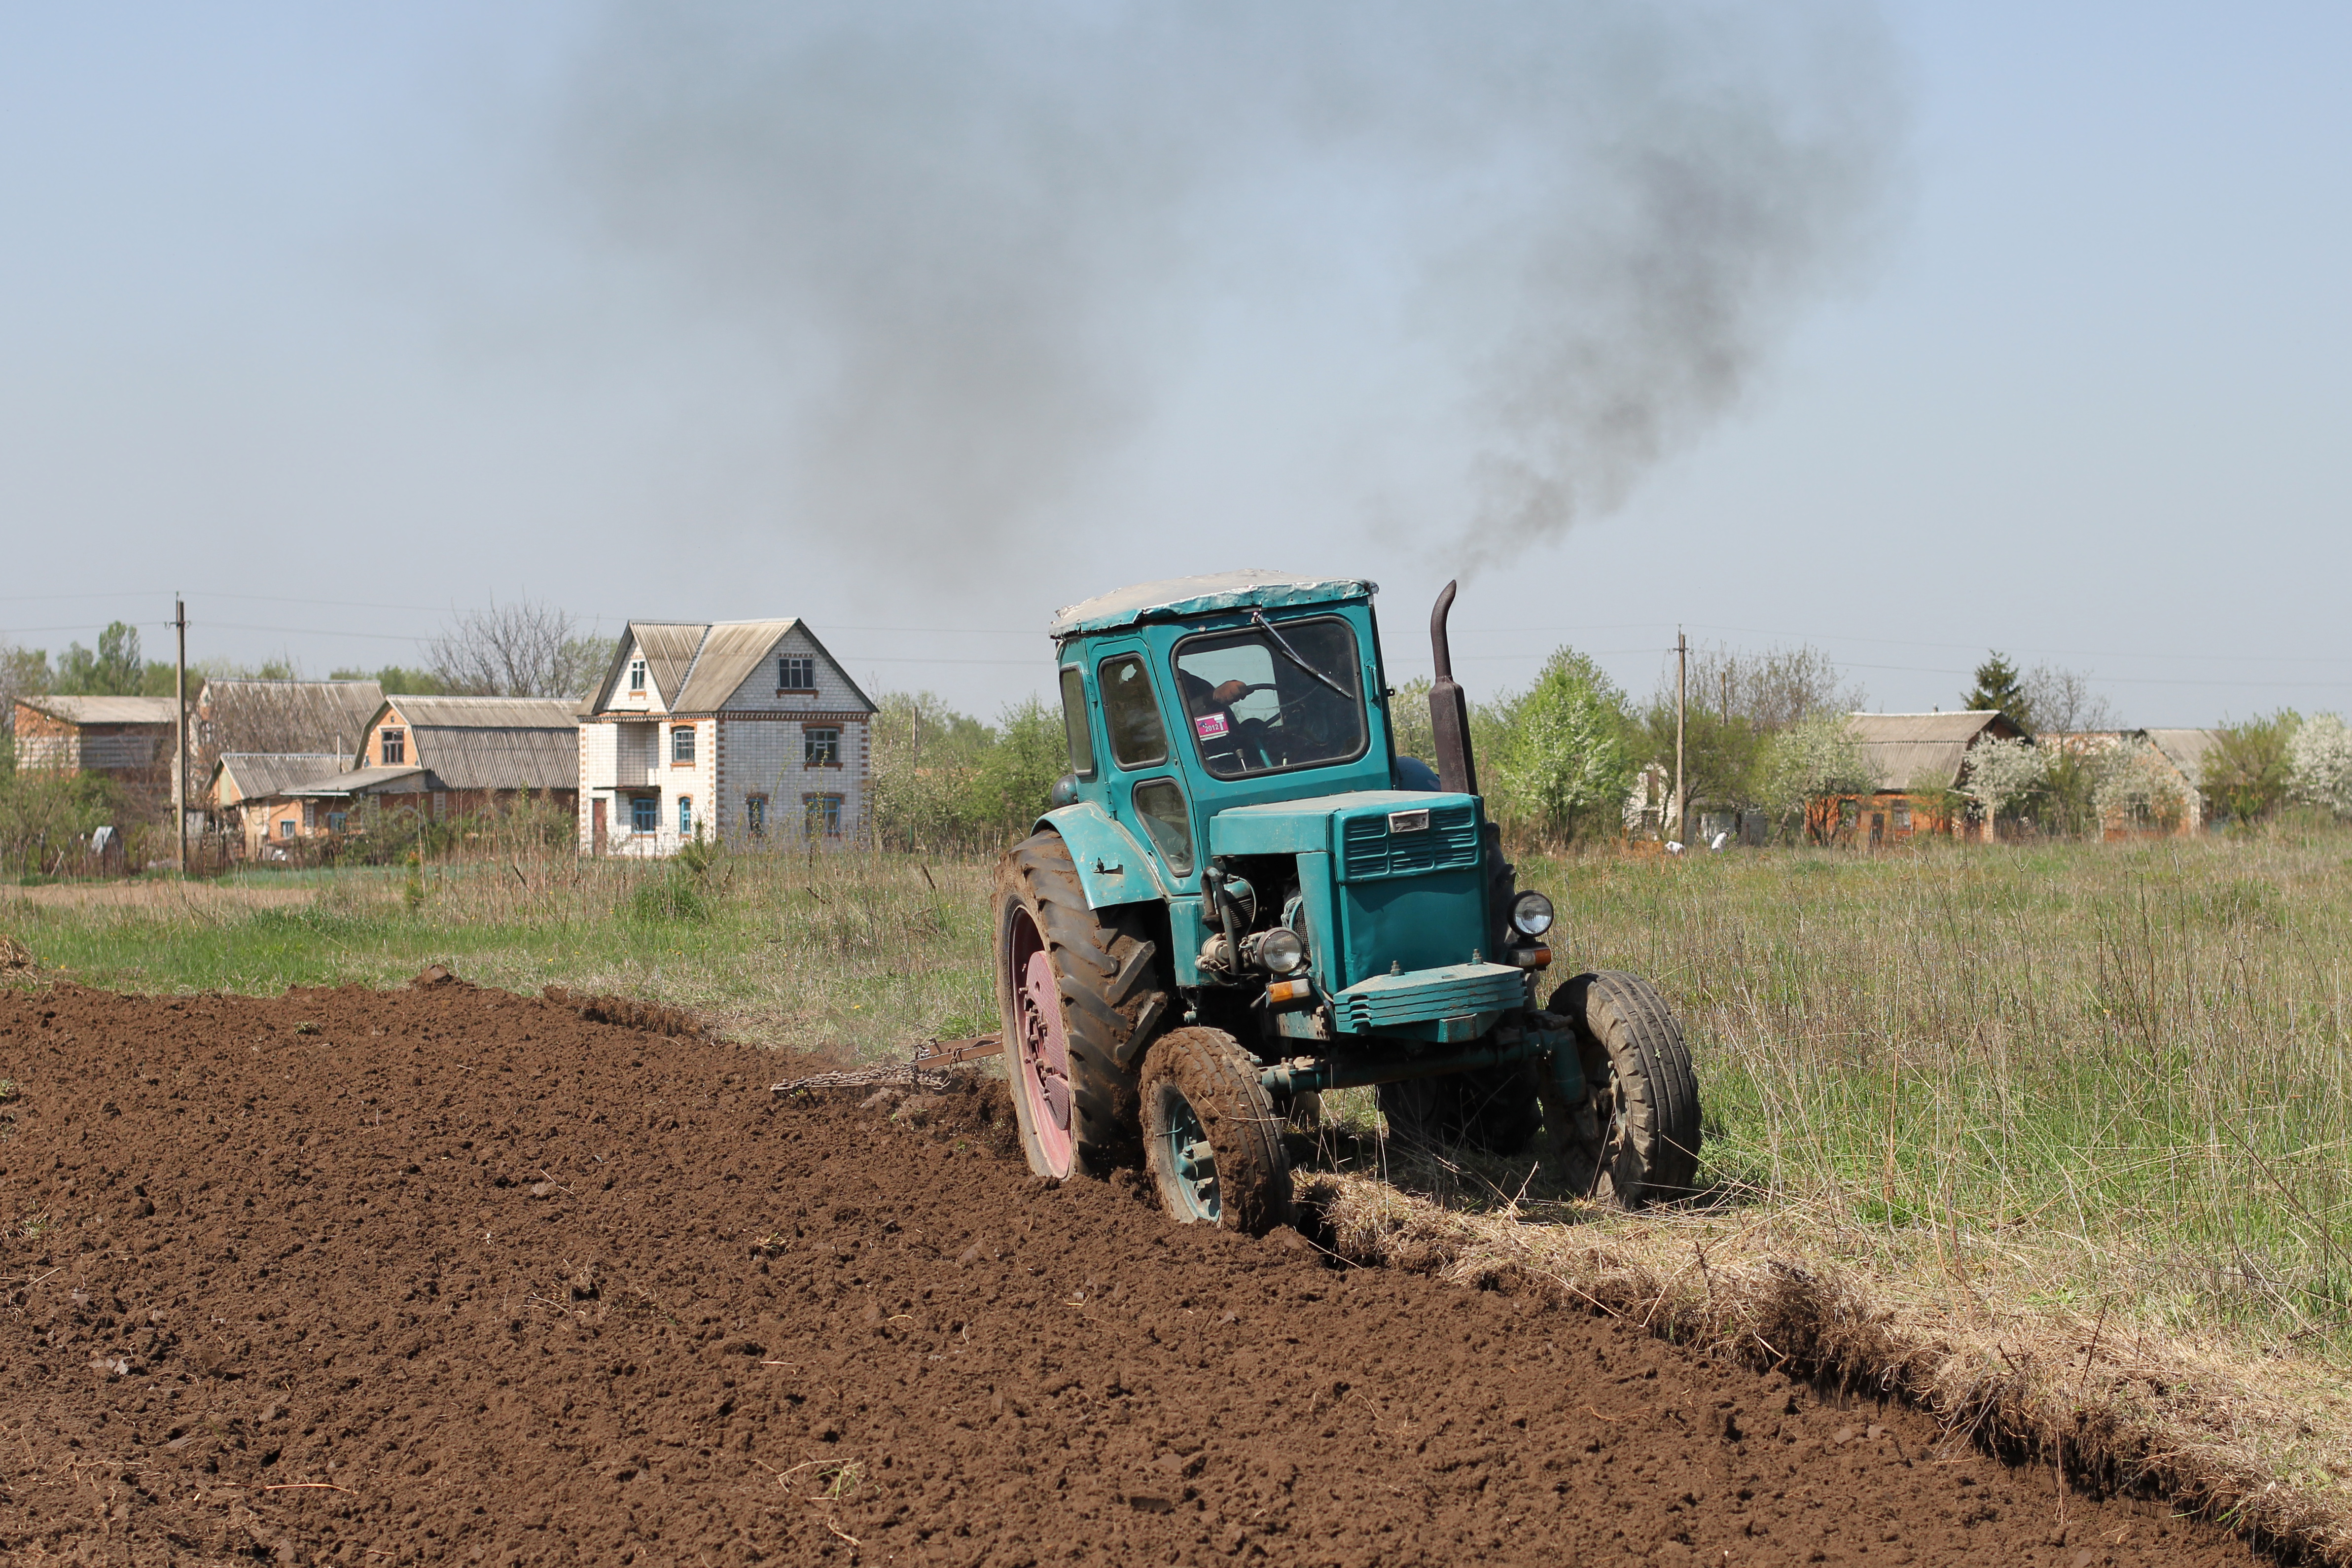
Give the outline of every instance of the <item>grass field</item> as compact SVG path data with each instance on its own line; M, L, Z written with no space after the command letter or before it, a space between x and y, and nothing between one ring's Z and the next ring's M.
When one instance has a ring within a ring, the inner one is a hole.
M1932 847L1884 854L1779 849L1685 858L1523 859L1520 880L1555 893L1563 963L1650 976L1683 1017L1706 1097L1706 1197L1689 1209L1644 1216L1594 1216L1551 1192L1535 1161L1416 1160L1381 1144L1367 1092L1342 1098L1324 1163L1344 1183L1378 1169L1379 1226L1431 1236L1452 1226L1454 1255L1500 1248L1569 1278L1601 1239L1668 1292L1769 1252L1858 1280L1887 1320L1956 1353L2081 1365L2076 1400L2149 1365L2163 1402L2192 1390L2198 1424L2250 1467L2352 1515L2352 1414L2336 1390L2352 1339L2352 834L2315 829L2124 845ZM848 856L825 859L721 858L703 879L670 867L555 859L313 877L301 904L255 908L234 885L159 889L152 903L74 904L0 894L0 930L80 984L142 991L397 983L436 961L482 984L617 992L702 1010L740 1037L875 1057L994 1026L988 976L988 864Z

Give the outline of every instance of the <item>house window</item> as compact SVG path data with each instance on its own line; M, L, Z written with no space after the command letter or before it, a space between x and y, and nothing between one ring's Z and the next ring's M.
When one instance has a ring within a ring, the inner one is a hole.
M658 829L658 803L656 798L649 795L638 795L631 800L631 827L634 832L651 834Z
M306 801L301 804L302 829L307 834L316 830L316 802Z
M1906 804L1898 804L1893 809L1893 820L1895 827L1899 830L1908 830L1912 826L1912 808Z
M682 795L677 798L677 813L678 833L682 838L691 837L693 829L692 796Z
M278 823L278 836L282 838L289 839L295 835L296 826L292 816L280 818Z
M765 836L768 798L765 795L753 794L746 796L746 822L749 833L754 837Z
M646 687L647 668L646 659L639 658L632 660L629 667L628 689L634 693L643 693Z
M329 831L333 834L340 834L344 831L348 816L347 812L337 811L329 813L328 818Z
M696 729L690 725L677 725L672 728L672 764L692 764L696 759Z
M845 797L837 794L809 794L803 796L804 810L804 832L809 838L839 838L842 833L842 809Z
M814 692L815 689L814 659L807 657L780 657L778 660L778 687L780 695L787 691Z
M836 727L803 726L803 764L808 767L832 767L840 765L840 730Z
M399 728L386 727L381 732L380 758L382 765L402 765L405 761L404 731Z
M435 821L446 820L447 814L447 794L444 791L433 791L432 795L432 816Z

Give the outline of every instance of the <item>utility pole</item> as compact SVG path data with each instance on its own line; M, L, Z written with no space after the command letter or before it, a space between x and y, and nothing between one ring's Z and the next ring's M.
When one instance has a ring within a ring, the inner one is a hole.
M1687 637L1678 627L1677 640L1676 757L1674 796L1675 814L1675 841L1685 841L1687 812L1685 781L1685 747L1687 687Z
M186 815L187 789L187 719L185 684L185 640L186 622L184 600L175 595L176 654L175 658L175 724L177 745L174 770L174 797L179 872L184 880L188 873Z

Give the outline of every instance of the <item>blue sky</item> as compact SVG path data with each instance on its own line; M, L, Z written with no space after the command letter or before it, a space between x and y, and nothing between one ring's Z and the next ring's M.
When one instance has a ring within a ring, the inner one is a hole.
M591 7L418 5L376 14L312 8L16 7L0 26L0 638L55 649L125 617L161 652L173 589L189 595L196 656L292 655L310 669L414 660L447 607L529 595L595 618L805 615L863 681L930 689L981 712L1046 685L1045 616L1058 604L1142 577L1253 563L1380 579L1397 672L1426 667L1417 627L1444 575L1472 560L1460 468L1475 415L1439 400L1451 310L1474 316L1492 284L1415 295L1395 284L1416 214L1360 144L1338 177L1276 160L1206 206L1126 206L1127 180L1069 198L1112 226L1071 236L1118 285L1034 309L1112 312L1129 370L1022 416L970 409L1016 497L995 524L900 530L806 484L835 446L879 443L848 475L925 473L937 423L808 426L808 321L667 235L677 180L766 155L761 143L652 159L654 190L614 197L610 170L639 159L609 110L659 46ZM1678 625L1701 642L1820 645L1886 709L1953 706L1984 648L2085 671L2125 723L2196 724L2273 708L2352 710L2352 644L2344 632L2352 490L2352 98L2344 93L2352 16L2336 7L1825 6L1831 35L1862 40L1826 79L1881 95L1874 192L1767 324L1735 395L1694 418L1613 507L1485 554L1456 607L1457 651L1477 691L1523 682L1556 644L1585 647L1637 694L1653 687ZM1508 172L1449 196L1465 217L1537 189ZM1028 473L1040 418L1084 455ZM1231 166L1212 150L1166 153L1171 184ZM1177 121L1182 139L1249 147L1243 129ZM896 228L879 223L854 262L887 271ZM1022 69L1020 54L980 51L971 70ZM918 510L971 479L910 488Z

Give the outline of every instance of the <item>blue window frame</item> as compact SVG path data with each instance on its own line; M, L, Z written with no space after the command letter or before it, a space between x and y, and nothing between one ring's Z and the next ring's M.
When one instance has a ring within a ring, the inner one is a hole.
M691 837L693 830L693 817L692 796L680 795L677 800L678 832L681 837Z
M631 826L634 832L649 833L656 832L658 822L658 801L654 796L639 795L631 800Z

